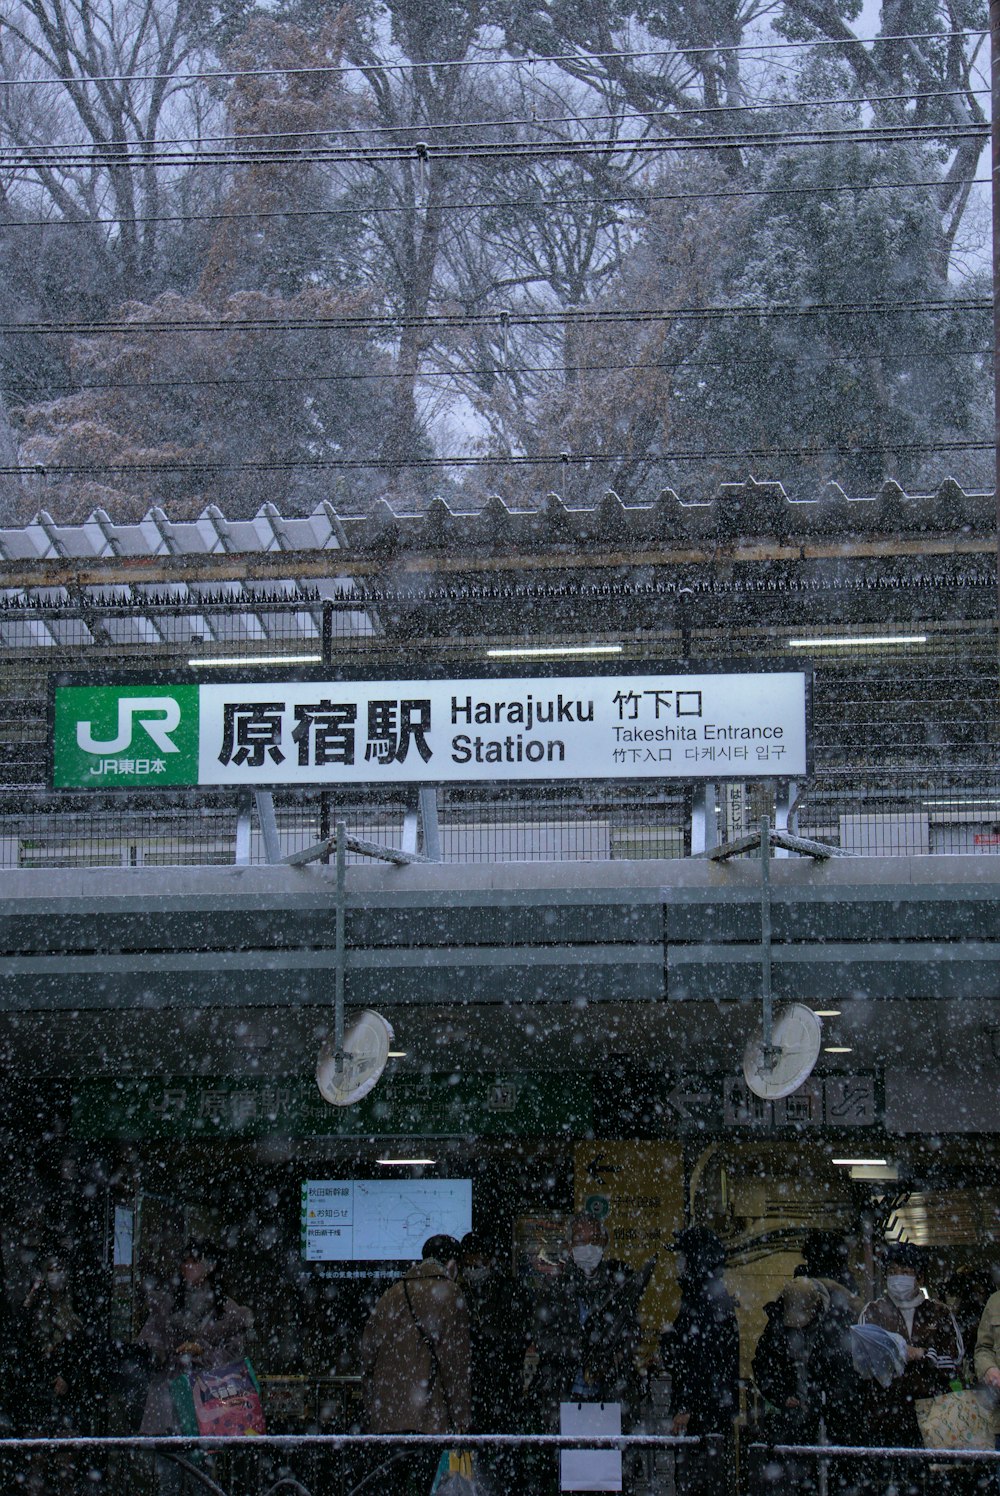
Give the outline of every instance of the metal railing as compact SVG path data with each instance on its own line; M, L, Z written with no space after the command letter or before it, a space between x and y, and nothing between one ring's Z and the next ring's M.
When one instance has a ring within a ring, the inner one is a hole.
M307 1433L224 1437L117 1435L0 1437L0 1475L20 1487L25 1473L52 1464L62 1468L87 1463L90 1482L104 1491L136 1496L136 1456L152 1465L161 1460L184 1472L191 1490L211 1492L213 1496L278 1496L278 1492L292 1492L299 1496L362 1496L376 1480L403 1466L409 1455L452 1450L485 1454L557 1454L565 1449L646 1453L698 1450L705 1442L697 1436L650 1433L591 1435L529 1434L335 1434ZM232 1477L216 1468L215 1461L246 1454L255 1468L239 1472L237 1489L231 1483ZM326 1468L315 1476L300 1466L313 1456L355 1456L353 1464L341 1458L335 1471ZM641 1476L648 1496L661 1496L655 1472Z
M687 1458L713 1457L722 1472L727 1442L720 1438L643 1432L617 1435L497 1434L273 1434L224 1438L132 1435L0 1438L0 1472L20 1487L24 1472L50 1464L87 1466L89 1482L107 1492L134 1494L142 1479L137 1460L150 1468L160 1459L184 1471L191 1490L211 1492L213 1496L277 1496L281 1491L303 1496L361 1496L378 1479L404 1467L408 1456L454 1449L487 1455L554 1455L566 1450L609 1450L648 1457L663 1453L682 1458L665 1472L653 1459L632 1470L625 1488L649 1496L685 1496ZM897 1446L769 1443L755 1440L742 1444L740 1490L743 1496L774 1496L778 1493L811 1491L826 1496L835 1465L852 1467L851 1490L878 1492L891 1471L906 1465L921 1488L935 1481L938 1489L949 1489L946 1471L979 1467L1000 1473L1000 1451L977 1449L932 1449ZM249 1456L235 1476L218 1463ZM695 1486L703 1489L705 1471L698 1462L691 1469ZM322 1471L315 1467L315 1457L328 1457Z
M977 1483L976 1490L995 1490L1000 1470L1000 1451L979 1449L932 1449L920 1447L766 1443L754 1442L744 1446L745 1496L829 1496L832 1491L852 1491L858 1496L880 1496L891 1485L902 1496L914 1488L920 1492L950 1493L955 1486L948 1472L983 1470L990 1484ZM900 1469L906 1470L905 1483L900 1480ZM804 1462L808 1473L801 1471Z
M631 786L597 783L569 790L504 787L440 788L429 790L436 813L436 852L447 863L598 861L685 857L691 853L697 792L685 786ZM0 784L0 868L214 865L268 861L263 828L235 794L163 794L157 798L52 792L24 787L5 793ZM898 770L893 777L856 776L847 771L819 774L797 785L789 823L801 835L858 856L1000 855L1000 765L932 774ZM402 848L419 807L417 793L379 796L330 790L273 794L279 854L290 858L328 837L335 821L344 819L351 837ZM766 791L759 785L739 785L738 821L723 784L716 786L716 841L743 834L767 809Z

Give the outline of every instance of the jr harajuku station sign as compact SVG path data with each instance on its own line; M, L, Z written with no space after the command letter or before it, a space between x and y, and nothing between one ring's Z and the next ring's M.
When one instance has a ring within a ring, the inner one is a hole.
M329 675L289 680L164 678L115 680L58 677L52 687L51 779L56 788L230 787L616 779L787 778L807 772L808 672L775 669L758 673L531 674L514 677L331 679Z

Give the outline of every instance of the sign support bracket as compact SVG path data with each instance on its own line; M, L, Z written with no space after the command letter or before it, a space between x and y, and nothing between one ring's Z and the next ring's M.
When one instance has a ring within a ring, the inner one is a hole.
M255 789L253 793L257 816L263 839L267 864L276 864L281 862L281 851L274 806L273 795L270 791Z

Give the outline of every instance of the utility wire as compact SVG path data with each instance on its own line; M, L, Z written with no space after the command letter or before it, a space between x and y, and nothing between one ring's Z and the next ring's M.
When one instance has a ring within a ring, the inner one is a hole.
M267 385L309 385L358 381L368 382L412 378L406 371L386 370L371 372L345 372L283 376L261 374L254 378L187 378L97 382L84 382L73 386L45 387L43 399L64 398L95 391L143 390L147 391L189 388L259 388L266 379ZM720 360L690 359L682 356L670 364L659 362L609 364L543 365L534 366L510 364L443 370L420 371L419 381L485 377L501 378L516 374L603 374L625 372L656 372L668 374L680 369L719 368ZM991 358L993 349L983 348L952 348L939 352L887 349L877 353L793 353L787 361L798 364L861 363L890 361L925 362L954 357ZM759 360L726 356L726 367L756 366Z
M650 193L638 188L629 193L604 197L586 196L571 198L507 199L484 201L442 202L436 211L489 211L513 208L533 208L539 210L560 207L632 206L640 210L650 203L719 200L898 190L907 188L934 189L990 184L990 178L967 178L856 183L843 182L817 186L743 188L691 193ZM9 228L42 229L88 229L100 226L132 226L175 223L236 222L278 219L364 217L414 213L413 205L376 205L351 208L288 209L155 215L117 216L104 218L4 220L0 216L0 233Z
M741 317L764 318L811 317L828 313L853 316L900 315L916 310L939 312L992 310L991 297L968 298L884 301L815 303L806 306L785 304L626 309L555 309L551 311L518 311L464 314L435 314L419 317L332 315L328 317L263 317L226 320L221 318L105 322L21 323L0 323L0 335L70 335L87 336L157 332L174 333L241 333L251 331L295 331L358 330L395 332L407 326L433 330L463 330L474 327L528 326L551 325L612 325L675 320L713 321Z
M372 470L423 469L449 467L524 467L552 465L575 466L624 462L663 465L670 463L733 460L771 459L780 457L865 456L910 452L951 453L993 450L993 442L969 441L887 442L883 445L845 444L798 447L748 447L737 449L699 449L649 454L625 453L544 453L533 455L490 455L468 454L406 459L316 458L230 461L205 459L186 462L62 462L57 465L0 466L0 476L52 479L70 475L114 474L123 476L136 475L230 474L256 472L293 472L305 470Z
M217 68L210 71L52 76L0 79L0 87L37 87L49 85L93 86L110 83L218 81L222 79L363 74L372 70L390 72L438 71L487 67L535 67L548 64L583 63L613 60L696 58L732 53L783 51L829 47L871 47L909 41L981 38L987 34L982 28L897 34L867 38L855 37L835 39L819 38L808 41L749 42L667 49L617 50L608 52L568 53L520 57L445 59L419 61L363 63L246 69Z
M10 170L62 169L198 167L328 164L381 164L390 162L497 160L505 161L658 153L678 151L725 151L844 144L944 143L989 138L989 124L970 122L953 125L872 126L845 129L745 132L731 132L712 136L631 137L596 141L584 140L474 142L466 144L423 144L363 148L314 147L301 151L208 151L172 152L151 161L143 154L133 155L115 145L96 145L59 158L19 147L0 149L0 165Z
M383 134L423 136L434 132L484 128L493 129L523 127L540 129L555 125L595 123L621 124L627 121L671 121L685 117L704 118L717 115L738 115L785 110L808 110L844 105L869 105L899 102L916 104L933 99L990 95L990 88L952 88L919 93L801 99L664 110L609 112L581 115L524 117L399 125L373 123L359 127L333 127L323 130L277 131L250 131L210 136L188 136L118 140L113 143L116 149L139 149L147 151L152 147L187 145L202 146L263 141L290 141ZM15 148L22 150L71 151L80 149L81 142L22 142ZM100 142L86 148L105 150L108 143Z

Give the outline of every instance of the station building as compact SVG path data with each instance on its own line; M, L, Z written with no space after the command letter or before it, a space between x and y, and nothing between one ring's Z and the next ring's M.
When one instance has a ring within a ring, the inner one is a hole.
M692 1220L713 1226L725 1240L748 1364L770 1298L812 1229L844 1234L864 1287L876 1282L878 1239L900 1235L931 1247L936 1279L989 1264L1000 1248L1000 757L994 500L945 483L935 494L788 500L779 485L746 482L694 506L667 492L651 507L489 504L468 516L435 501L424 515L262 512L234 523L212 509L187 522L157 512L121 526L99 511L77 527L47 517L0 533L0 884L4 1270L14 1290L54 1239L68 1243L81 1295L119 1341L136 1333L146 1289L193 1230L225 1236L262 1330L260 1368L303 1415L348 1419L355 1336L389 1268L370 1259L306 1260L301 1234L307 1181L471 1181L472 1220L528 1278L553 1265L568 1215L582 1208L607 1218L617 1256L657 1263L642 1309L648 1351L676 1307L672 1233ZM472 700L471 681L516 677L541 700L541 682L594 671L621 677L804 674L808 681L807 757L800 765L754 740L743 757L674 739L663 771L578 778L510 774L519 728L456 725L504 746L471 777L292 781L173 784L102 725L100 771L77 783L61 768L57 688L238 682L259 706L270 682L444 681ZM765 939L774 998L823 1013L820 1060L788 1098L761 1099L746 1086L743 1051L760 1026ZM348 1013L373 1007L393 1025L393 1052L381 1081L354 1107L330 1107L315 1086L317 1056L331 1032L339 965ZM746 844L764 820L778 829L765 921L761 851ZM338 825L352 838L342 891L331 850ZM394 1216L386 1230L417 1231L427 1192L414 1191L416 1221Z

